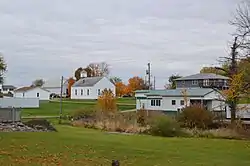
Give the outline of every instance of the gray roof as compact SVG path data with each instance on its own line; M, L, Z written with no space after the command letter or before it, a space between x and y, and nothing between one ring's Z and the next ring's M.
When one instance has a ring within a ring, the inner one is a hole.
M2 88L5 89L16 89L16 87L12 85L3 85Z
M82 78L78 80L78 81L74 83L72 87L91 87L93 86L103 78L105 77L85 77L87 78Z
M185 81L183 80L196 80L211 79L228 79L230 78L220 75L219 75L212 73L198 73L200 74L196 74L180 78L176 79L177 81L181 80Z
M144 90L146 96L183 96L183 94L182 93L184 89L165 89L163 90L151 90L147 92ZM187 96L196 97L198 97L205 96L205 95L210 93L214 91L213 89L207 88L188 88L186 89L187 91ZM143 91L136 91L136 93L141 93L139 92L143 93Z

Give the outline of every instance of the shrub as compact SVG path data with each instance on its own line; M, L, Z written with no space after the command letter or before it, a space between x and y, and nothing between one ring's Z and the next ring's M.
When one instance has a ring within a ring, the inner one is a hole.
M71 113L71 117L75 120L80 119L86 119L93 118L93 117L95 113L93 110L87 109L80 109L76 110Z
M161 116L155 117L151 123L150 127L149 132L151 135L158 136L171 137L178 136L182 135L182 133L181 129L179 125L175 120L170 118L165 115Z
M213 124L213 117L211 112L206 110L202 107L198 106L191 106L184 108L182 112L179 114L177 118L180 123L182 127L193 128L206 129L212 126Z
M138 110L137 113L137 119L136 117L138 125L141 126L146 126L147 113L146 110L142 109L140 110Z
M32 128L45 130L56 131L57 131L50 123L48 120L44 119L32 119L34 120L30 120L26 122L24 122L24 124Z

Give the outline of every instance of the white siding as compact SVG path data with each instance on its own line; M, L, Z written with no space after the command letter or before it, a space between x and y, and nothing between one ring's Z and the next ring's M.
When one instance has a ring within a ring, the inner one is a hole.
M40 100L49 100L50 98L50 92L49 92L38 87L33 89L32 89L25 92L14 92L14 97L19 98L38 98ZM39 92L39 98L37 95Z
M250 119L250 104L239 104L237 108L236 117L247 119ZM231 112L229 108L228 110L227 108L226 117L230 119L231 117Z
M177 111L179 109L184 107L184 105L181 105L181 100L184 100L183 97L163 97L162 108L162 110L169 111ZM175 100L175 105L172 105L172 100ZM189 106L189 101L188 104Z
M99 89L101 93L105 88L107 89L111 89L115 96L115 85L110 82L106 77L104 77L97 83L92 87L72 87L71 90L71 99L98 99L98 91ZM81 95L81 90L83 90L83 95ZM88 96L87 91L89 88L89 94ZM77 94L75 94L75 92L77 89Z
M97 99L95 94L93 92L93 87L72 87L71 90L71 99ZM89 94L87 93L88 91L89 89ZM83 93L80 92L82 91Z

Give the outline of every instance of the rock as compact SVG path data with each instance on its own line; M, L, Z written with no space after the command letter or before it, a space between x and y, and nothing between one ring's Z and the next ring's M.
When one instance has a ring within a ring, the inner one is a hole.
M49 126L52 130L49 129L44 126L40 125L29 126L24 124L21 122L12 123L4 122L5 123L0 123L0 132L42 132L40 131L44 132L55 131L53 127L54 126Z

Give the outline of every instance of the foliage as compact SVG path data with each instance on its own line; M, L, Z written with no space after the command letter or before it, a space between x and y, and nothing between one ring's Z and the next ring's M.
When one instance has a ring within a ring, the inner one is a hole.
M43 86L45 82L44 81L43 79L37 79L33 81L31 86L38 87L39 87Z
M32 119L34 120L30 120L26 122L24 122L24 124L30 127L34 128L38 127L36 126L42 127L48 130L53 131L57 131L50 123L48 120L44 119Z
M76 110L71 113L71 117L75 120L84 118L86 119L90 118L93 118L94 114L95 116L95 111L94 111L91 109L78 109Z
M3 84L4 80L3 75L4 73L7 69L7 65L4 60L3 56L0 54L0 83Z
M127 93L129 94L133 94L134 96L134 92L137 90L140 90L145 89L146 85L143 79L137 76L133 77L128 80Z
M182 77L183 76L175 75L171 75L169 78L168 82L171 84L165 86L166 89L176 89L176 81L175 80Z
M177 118L181 125L181 126L189 128L195 128L206 129L210 127L213 123L213 117L211 112L204 109L202 106L198 105L193 105L191 106L185 107L182 111L178 116Z
M221 68L225 70L221 70L215 67L203 67L200 71L200 73L212 73L225 76L228 76L228 72L224 72L227 71L229 71L229 64L227 63L223 63L225 64L222 64Z
M141 126L146 126L147 117L147 113L146 110L142 109L140 110L138 110L137 113L137 123Z
M109 66L106 62L102 62L100 63L90 63L87 67L86 69L91 69L86 71L88 72L86 73L90 73L87 75L90 75L90 77L94 77L107 76L109 73Z
M71 89L72 85L76 82L75 81L72 77L68 79L68 97L72 96L71 95Z
M183 134L179 125L175 120L170 118L165 115L161 115L163 116L154 117L156 118L151 122L150 127L149 133L152 135L157 136L169 137L180 136Z
M117 111L116 99L112 91L113 90L104 89L101 94L98 98L97 104L98 106L101 111L101 112L106 113L113 113Z
M116 85L116 96L121 97L126 94L126 85L125 84L121 82L118 82L114 85Z
M77 82L81 77L81 73L84 69L82 67L78 67L80 68L76 69L74 75Z

